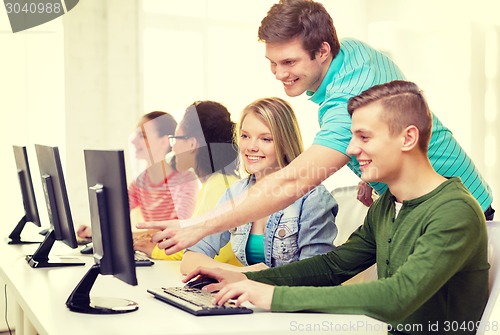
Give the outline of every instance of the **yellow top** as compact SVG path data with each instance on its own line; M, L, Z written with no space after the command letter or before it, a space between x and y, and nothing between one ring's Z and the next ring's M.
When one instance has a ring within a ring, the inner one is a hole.
M198 195L194 212L192 217L195 217L203 214L215 207L219 200L222 196L226 189L239 179L232 175L228 176L221 173L214 173L204 182ZM225 263L242 266L232 251L230 243L229 241L220 251L215 260ZM152 258L156 259L171 260L182 260L184 250L183 250L171 255L166 255L163 250L156 245L152 252Z

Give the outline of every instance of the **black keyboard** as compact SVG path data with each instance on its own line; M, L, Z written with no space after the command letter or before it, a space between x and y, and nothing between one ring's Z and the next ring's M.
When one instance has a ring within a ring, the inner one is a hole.
M154 265L154 262L145 254L141 252L135 250L134 255L134 259L136 267L141 266L150 266ZM93 245L89 242L85 247L79 251L83 254L93 254Z
M152 260L145 255L141 253L137 252L134 253L134 258L136 267L139 266L151 266L155 263Z
M214 298L214 294L194 288L182 287L168 287L170 288L152 289L146 290L156 298L190 313L196 316L221 315L238 314L248 314L253 312L253 310L242 306L236 306L234 302L231 301L227 302L222 306L215 305L213 302Z

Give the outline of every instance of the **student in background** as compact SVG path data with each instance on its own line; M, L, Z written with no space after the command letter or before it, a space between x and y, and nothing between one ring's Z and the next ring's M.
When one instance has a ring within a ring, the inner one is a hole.
M143 218L147 220L162 217L190 218L195 208L195 203L199 189L199 185L196 175L190 171L178 172L174 166L166 162L165 156L172 151L169 136L174 135L177 122L169 113L155 111L144 115L140 123L132 143L134 145L136 158L147 161L147 168L129 185L128 192L130 209L139 208Z
M181 272L185 274L202 265L208 267L220 267L237 271L253 271L286 264L333 250L333 241L336 236L335 215L338 208L337 203L322 184L315 188L286 208L270 215L225 232L208 236L192 247L187 249L181 264ZM225 193L220 202L229 201L249 188L265 176L279 170L287 165L303 151L303 144L297 119L289 103L279 98L264 98L251 103L242 111L238 128L235 134L238 144L240 162L249 176L233 184ZM231 241L232 249L238 260L245 267L236 267L230 264L222 264L213 259L228 241Z
M188 107L182 119L178 125L174 136L170 136L170 142L175 154L176 168L180 171L194 171L201 182L202 186L197 198L193 217L197 217L214 207L227 188L239 179L237 172L237 150L233 140L234 123L230 119L230 114L225 106L217 102L211 101L198 101ZM156 244L150 241L150 236L134 242L136 248L157 259L182 259L183 251L167 256L162 249L158 248ZM217 260L224 263L239 265L231 249L230 243L222 248Z
M169 142L169 136L174 134L177 123L171 115L165 112L155 111L143 115L138 124L132 143L135 149L135 158L146 162L146 168L130 184L128 188L129 205L131 212L138 210L141 218L145 220L155 220L186 219L191 217L194 211L196 199L199 191L199 182L195 174L191 171L180 172L173 166L166 161L166 156L172 149ZM77 231L79 238L91 237L91 230L89 226L83 225ZM134 233L134 238L150 238L155 230Z
M238 299L237 304L249 301L256 306L276 312L289 312L302 311L344 314L363 314L388 323L390 333L405 334L437 333L442 334L474 334L488 299L487 233L484 214L480 206L458 177L445 178L436 172L429 161L427 152L431 133L432 115L421 92L415 84L403 81L394 81L389 83L375 86L349 100L348 110L352 117L351 131L353 135L347 150L349 154L355 156L361 167L363 182L385 182L389 188L370 206L363 225L351 235L347 242L331 252L284 266L256 272L240 273L208 268L198 269L186 277L185 282L199 274L216 278L220 283L205 286L207 290L220 290L214 300L221 305L230 298ZM367 268L376 262L379 280L342 287L341 283ZM463 326L448 328L450 324ZM431 325L438 328L430 330Z
M362 172L358 162L345 151L351 138L350 127L351 120L347 111L348 99L375 85L405 78L396 64L384 54L364 43L353 39L338 40L332 18L321 3L308 0L283 0L273 6L261 23L258 34L260 40L265 43L266 55L275 78L282 82L286 95L294 97L306 93L311 101L319 105L318 113L314 117L319 120L320 128L311 146L286 167L271 176L267 176L250 190L244 200L237 206L226 213L219 208L211 215L207 215L204 221L185 220L144 224L142 228L153 227L165 230L153 237L168 254L192 245L207 235L228 230L250 221L266 216L291 204L312 188L346 165L359 176ZM437 117L433 114L433 128L428 153L432 165L439 174L448 177L459 176L467 188L479 202L488 220L493 219L492 192L468 155L460 146L449 129L444 126ZM370 187L362 187L359 195L365 205L370 205L372 192ZM388 186L383 183L369 182L377 193L381 195ZM266 189L288 189L277 196L265 192Z

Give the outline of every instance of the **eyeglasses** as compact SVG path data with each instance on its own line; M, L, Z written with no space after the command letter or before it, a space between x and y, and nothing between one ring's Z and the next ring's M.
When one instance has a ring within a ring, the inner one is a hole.
M168 136L170 145L173 146L176 142L178 140L185 140L191 138L192 136L183 135L181 136L170 135Z

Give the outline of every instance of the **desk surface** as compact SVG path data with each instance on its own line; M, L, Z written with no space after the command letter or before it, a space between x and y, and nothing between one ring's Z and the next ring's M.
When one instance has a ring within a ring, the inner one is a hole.
M139 303L139 310L130 313L114 315L95 315L75 313L68 310L65 304L66 299L94 262L92 257L83 255L59 242L55 244L51 254L74 255L85 261L86 266L32 269L25 261L24 255L33 253L38 245L7 245L4 241L0 241L0 275L9 287L18 303L40 335L118 334L122 335L189 334L283 334L324 333L351 334L386 334L386 324L365 316L353 315L339 315L312 313L271 313L254 309L254 314L242 315L196 317L153 298L145 289L166 286L182 286L178 261L158 261L151 267L137 267L138 286L130 286L111 276L99 275L91 291L91 296L100 296L126 298Z

